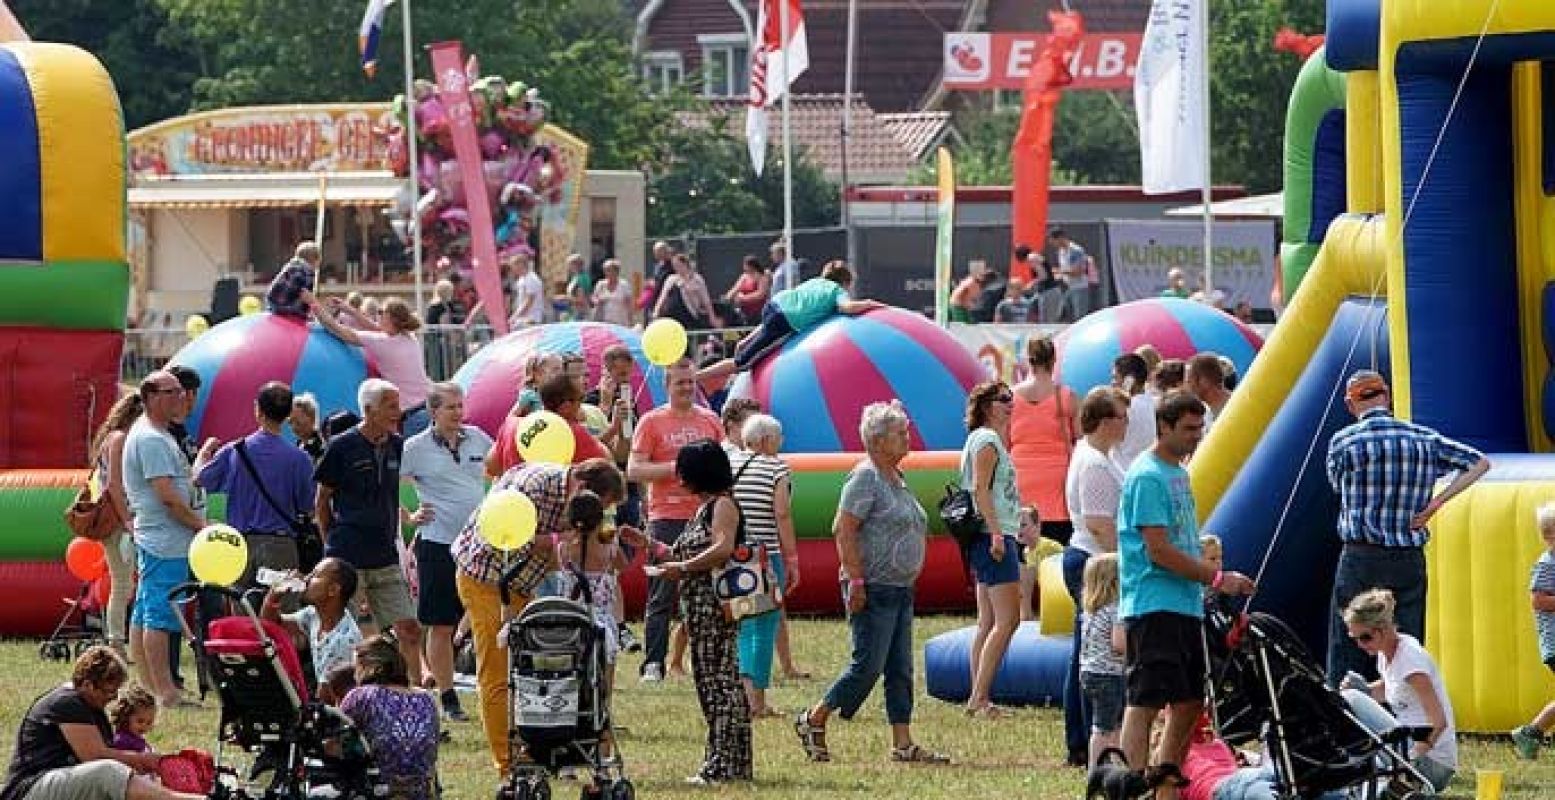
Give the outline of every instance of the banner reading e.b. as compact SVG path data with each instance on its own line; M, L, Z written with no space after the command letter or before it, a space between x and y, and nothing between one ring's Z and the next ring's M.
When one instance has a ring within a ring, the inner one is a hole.
M1203 226L1200 220L1104 220L1108 250L1108 262L1119 302L1159 296L1167 286L1167 273L1175 267L1184 270L1190 292L1203 289ZM1225 292L1227 309L1244 300L1256 308L1268 308L1276 274L1276 242L1274 221L1216 221L1213 228L1213 288Z

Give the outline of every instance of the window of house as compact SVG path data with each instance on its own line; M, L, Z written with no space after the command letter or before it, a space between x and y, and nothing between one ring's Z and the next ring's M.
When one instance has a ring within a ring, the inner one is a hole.
M651 92L667 92L684 82L684 67L681 55L678 51L655 51L644 54L642 62L643 77Z
M729 34L707 34L697 37L702 50L703 70L703 95L710 97L745 97L749 91L749 41L742 33Z

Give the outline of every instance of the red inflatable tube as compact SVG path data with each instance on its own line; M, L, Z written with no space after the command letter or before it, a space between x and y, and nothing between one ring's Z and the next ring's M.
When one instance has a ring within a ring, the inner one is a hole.
M20 637L47 637L79 594L82 584L68 572L62 562L0 562L0 585L5 587L5 602L0 603L0 635Z
M929 540L924 569L917 582L915 607L918 612L960 612L976 607L971 584L954 541L948 536L932 536ZM785 600L787 608L794 613L842 615L841 588L838 581L839 559L834 541L826 540L800 539L798 543L802 582L799 588ZM621 584L629 615L637 617L642 614L646 599L647 583L641 567L643 558L639 559L621 575Z

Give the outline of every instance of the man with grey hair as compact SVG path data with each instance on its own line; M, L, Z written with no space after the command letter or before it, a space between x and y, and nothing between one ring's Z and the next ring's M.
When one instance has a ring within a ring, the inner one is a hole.
M315 301L312 291L316 284L317 270L321 261L321 250L316 242L309 240L298 244L293 258L283 266L271 282L267 292L267 309L274 313L306 319Z
M399 526L399 479L404 442L397 432L400 419L399 394L396 385L379 378L369 378L357 389L362 418L358 425L330 439L314 475L318 486L315 502L315 517L325 539L325 556L340 558L357 569L359 580L358 595L365 595L375 621L380 628L392 627L398 638L400 651L406 660L413 686L421 683L421 633L406 579L400 565L397 541Z
M457 594L455 565L449 547L485 495L484 462L494 443L480 428L464 423L465 404L462 388L454 382L433 383L427 402L432 425L405 441L401 475L415 485L420 505L414 513L402 512L405 521L417 527L412 543L419 589L416 618L426 629L427 667L437 684L445 716L454 722L467 720L453 686L453 636L464 611Z

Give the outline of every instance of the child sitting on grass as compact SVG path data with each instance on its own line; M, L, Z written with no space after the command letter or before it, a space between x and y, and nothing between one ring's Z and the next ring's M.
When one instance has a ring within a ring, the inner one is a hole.
M1120 590L1119 583L1118 557L1114 552L1092 556L1084 566L1082 600L1083 614L1079 680L1086 701L1092 710L1092 728L1089 743L1088 763L1094 764L1103 750L1119 747L1119 737L1125 700L1124 661L1125 638L1123 626L1117 616Z
M140 753L147 753L153 751L145 737L155 725L158 711L158 704L156 696L137 683L124 687L109 707L108 714L114 730L112 747L117 750Z
M1540 534L1547 549L1540 555L1533 567L1530 587L1533 612L1542 661L1550 670L1555 671L1555 503L1546 503L1537 510L1536 518ZM1519 757L1526 760L1535 759L1546 734L1555 726L1555 700L1544 706L1531 722L1512 731L1511 735Z

